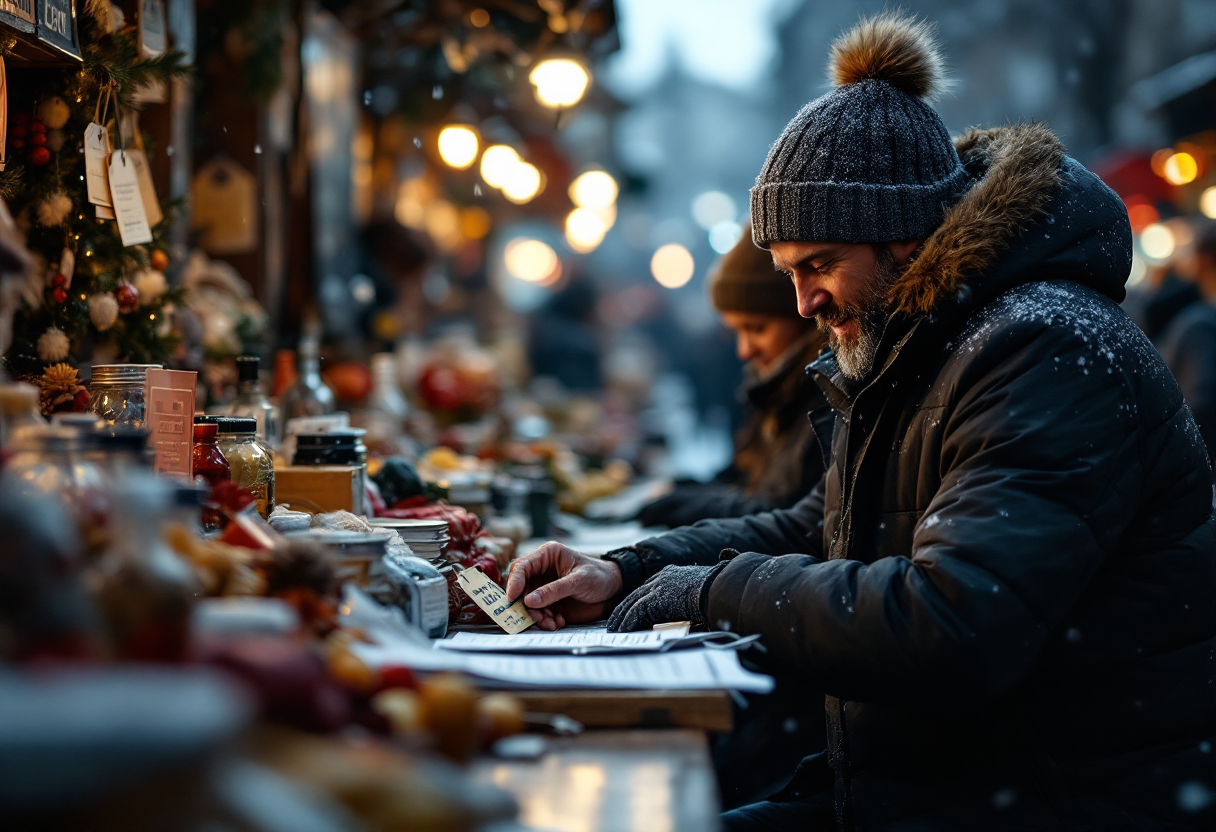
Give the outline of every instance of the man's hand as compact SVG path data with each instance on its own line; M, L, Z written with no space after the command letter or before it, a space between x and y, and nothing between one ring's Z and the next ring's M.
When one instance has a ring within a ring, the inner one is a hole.
M701 623L700 598L705 582L715 577L716 566L682 566L668 565L650 578L618 605L609 620L607 629L611 632L626 632L653 628L655 624L676 621L689 621L695 624Z
M612 601L622 592L622 578L619 567L613 563L584 555L556 542L549 542L513 563L505 589L508 599L513 601L521 596L533 619L542 629L555 630L563 627L568 623L582 623L603 619L612 609Z

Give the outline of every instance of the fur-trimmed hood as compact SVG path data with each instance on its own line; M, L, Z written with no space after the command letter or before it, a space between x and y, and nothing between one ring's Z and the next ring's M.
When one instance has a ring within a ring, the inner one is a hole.
M924 243L892 289L891 298L897 311L910 316L930 314L965 288L982 295L981 301L1022 282L1064 277L1094 287L1118 301L1123 298L1123 284L1130 269L1131 238L1126 211L1120 199L1092 173L1066 155L1063 145L1045 125L1032 123L991 129L972 129L954 141L961 160L977 182L947 213L941 225Z

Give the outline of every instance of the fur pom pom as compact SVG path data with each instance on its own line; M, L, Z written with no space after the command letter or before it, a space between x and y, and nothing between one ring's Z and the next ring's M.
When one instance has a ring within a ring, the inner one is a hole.
M944 91L948 83L933 26L912 16L898 12L888 12L862 19L853 29L836 39L831 46L829 74L834 85L841 86L868 80L881 80L918 99L931 100Z

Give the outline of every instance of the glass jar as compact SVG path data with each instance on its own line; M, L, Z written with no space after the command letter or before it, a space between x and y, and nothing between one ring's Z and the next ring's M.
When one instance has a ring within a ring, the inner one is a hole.
M146 374L149 369L160 369L162 365L116 364L112 365L93 365L91 378L89 412L93 413L112 426L142 428L145 424L145 390Z
M230 467L230 478L233 483L249 491L255 499L258 512L264 519L268 518L275 505L274 496L275 479L272 453L256 439L257 422L253 418L201 416L195 418L196 424L214 424L218 427L217 445Z
M10 446L13 455L5 466L3 479L20 493L47 495L58 499L68 514L73 515L84 528L94 525L104 525L105 501L101 475L96 467L81 457L81 438L78 432L68 428L46 426L27 428L21 431Z
M217 445L218 425L211 423L196 423L193 427L192 472L195 477L201 477L212 487L231 478L230 464Z

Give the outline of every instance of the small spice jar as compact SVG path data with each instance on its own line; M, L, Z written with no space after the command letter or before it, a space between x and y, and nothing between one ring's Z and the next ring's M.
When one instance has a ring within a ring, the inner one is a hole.
M91 378L89 412L93 413L112 426L139 428L144 427L146 414L145 395L146 374L149 369L160 369L162 365L117 364L113 365L93 365Z
M217 445L218 426L214 424L196 423L193 428L192 469L195 477L201 477L212 487L220 483L231 479L231 466Z
M257 422L254 418L235 417L195 416L195 424L214 424L218 431L217 440L218 448L229 463L232 482L250 492L255 499L258 512L263 518L268 518L275 505L274 498L275 480L273 458L269 450L256 439Z

